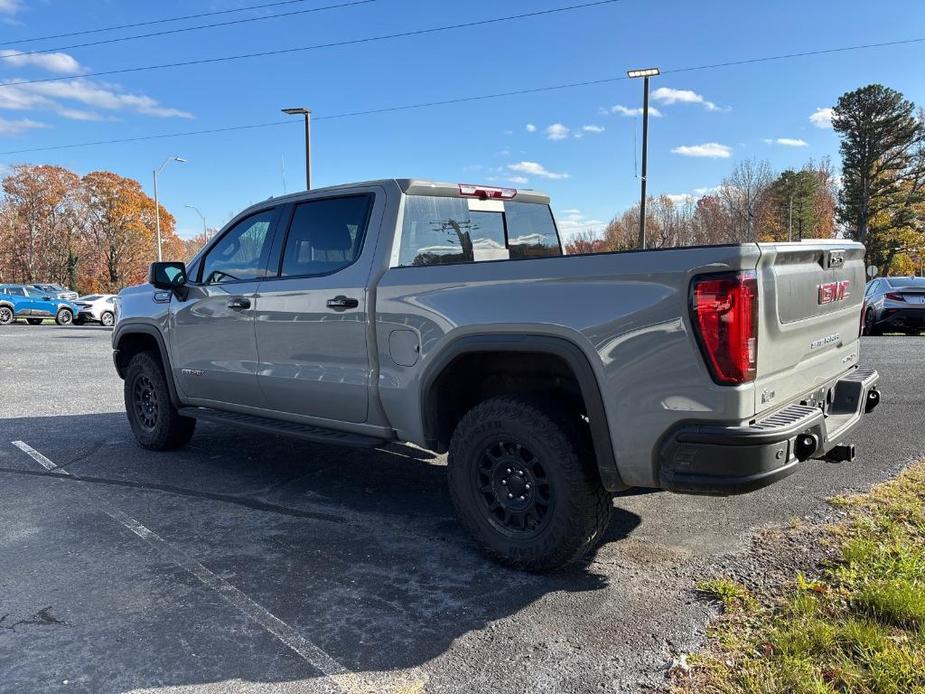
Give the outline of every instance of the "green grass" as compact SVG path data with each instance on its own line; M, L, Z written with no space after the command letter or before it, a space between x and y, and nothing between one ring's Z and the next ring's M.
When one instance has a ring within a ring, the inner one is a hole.
M776 600L751 595L745 587L727 578L701 582L697 589L723 603L724 613L710 628L708 648L688 659L693 669L676 675L671 687L675 692L763 694L925 694L925 462L906 469L897 479L877 486L869 494L833 499L831 503L846 512L846 521L824 529L817 541L836 544L838 559L823 568L814 581L796 574L792 586L782 586L783 597Z

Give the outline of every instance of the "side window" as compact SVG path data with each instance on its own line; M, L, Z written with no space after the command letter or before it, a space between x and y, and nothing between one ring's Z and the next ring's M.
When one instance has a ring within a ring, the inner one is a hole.
M351 265L360 255L365 237L369 214L373 199L373 195L357 195L299 203L295 209L283 253L281 276L286 277L330 274Z
M8 294L16 296L26 296L26 293L24 289L20 287L12 287L7 290Z
M864 295L868 297L874 295L879 281L872 281L868 286L866 291Z
M270 231L276 210L267 210L241 220L211 249L203 264L202 279L204 283L222 283L239 280L252 280L263 276L270 244Z

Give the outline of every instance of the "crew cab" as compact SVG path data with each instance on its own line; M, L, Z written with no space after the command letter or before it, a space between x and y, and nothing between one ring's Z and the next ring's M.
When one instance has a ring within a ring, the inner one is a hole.
M238 214L190 263L154 263L147 284L123 290L113 338L115 366L124 383L127 418L141 446L165 451L187 443L199 418L339 445L374 447L399 440L448 455L448 486L460 521L489 555L511 566L538 571L560 567L591 549L607 527L613 493L633 486L714 495L746 492L784 478L812 457L848 462L855 454L847 438L879 401L878 373L860 366L860 315L865 273L863 245L843 240L731 245L564 256L548 197L535 191L391 179L321 189L267 200Z

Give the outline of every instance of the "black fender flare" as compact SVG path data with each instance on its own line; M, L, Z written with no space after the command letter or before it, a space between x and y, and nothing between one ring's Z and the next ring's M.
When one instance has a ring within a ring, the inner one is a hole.
M119 364L119 345L125 337L140 334L153 337L156 343L161 361L164 367L165 377L172 402L176 408L182 406L174 380L169 356L164 337L158 328L148 323L128 322L119 322L115 328L112 340L114 352L113 358L116 369L120 377L124 379L125 375Z
M493 333L462 336L441 350L426 366L421 377L421 414L425 437L430 442L435 441L438 428L434 403L436 381L445 369L462 355L479 352L515 352L548 354L560 358L570 367L578 382L588 415L596 461L602 483L608 491L620 491L628 488L621 477L613 451L613 447L602 396L597 379L586 354L573 342L565 338L542 334L506 334Z

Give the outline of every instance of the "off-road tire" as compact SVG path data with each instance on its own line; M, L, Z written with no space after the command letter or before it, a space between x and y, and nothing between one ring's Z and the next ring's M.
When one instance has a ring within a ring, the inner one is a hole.
M26 320L29 325L33 326L37 326L42 325L43 321L43 319L33 318L27 318Z
M106 311L101 314L100 322L103 326L108 327L113 327L115 320L114 314L110 311Z
M159 360L151 352L142 352L133 356L127 368L124 383L124 400L128 420L134 436L141 447L149 450L166 451L178 448L189 442L195 430L196 420L179 415L172 401L164 372Z
M15 314L12 308L8 306L0 306L0 326L4 326L12 324L15 320Z
M60 326L65 326L73 324L74 314L70 309L66 308L61 308L57 313L55 317L55 322Z
M449 490L459 521L486 553L501 563L515 568L538 572L554 570L580 558L594 547L607 528L612 508L612 495L603 488L592 459L584 455L576 414L574 424L554 408L535 400L513 396L502 396L487 400L474 407L461 420L452 435L448 459ZM512 489L519 495L524 493L523 480L507 478L511 470L534 481L527 504L540 496L542 486L548 487L548 504L541 518L518 519L524 531L506 526L509 509L505 504L516 504L520 496L506 502L504 491Z

